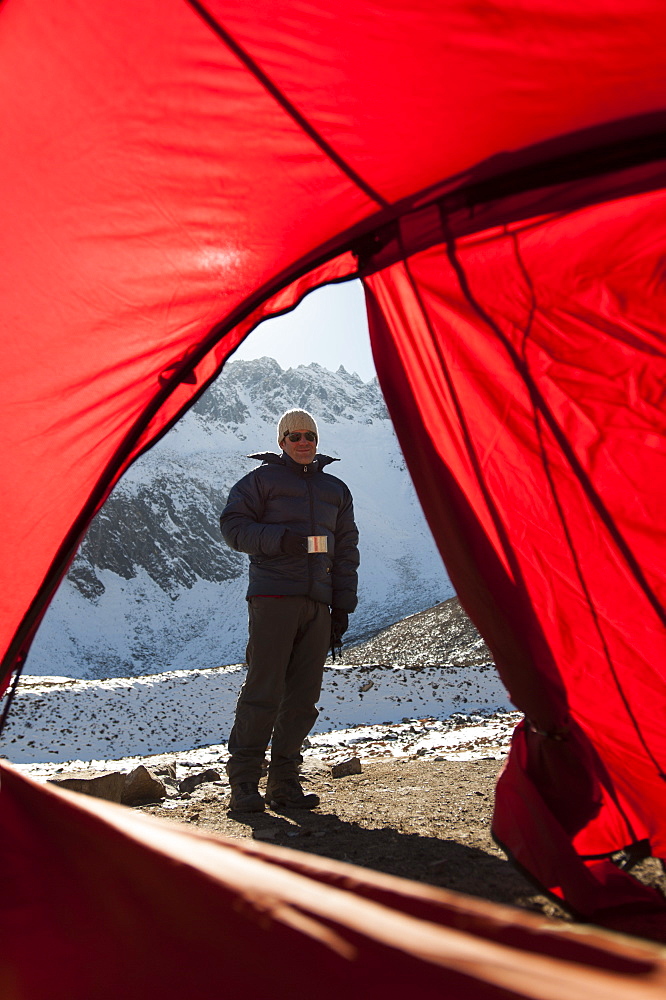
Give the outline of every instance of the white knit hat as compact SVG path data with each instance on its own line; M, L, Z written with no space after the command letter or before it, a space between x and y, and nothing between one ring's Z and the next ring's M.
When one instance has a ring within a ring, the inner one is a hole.
M286 435L294 431L301 430L309 430L315 433L318 441L318 429L315 421L311 414L304 410L296 409L292 409L285 412L280 419L278 423L278 445L281 445Z

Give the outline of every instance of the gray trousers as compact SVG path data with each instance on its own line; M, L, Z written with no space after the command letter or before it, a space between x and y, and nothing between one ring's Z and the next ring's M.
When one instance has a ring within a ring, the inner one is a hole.
M226 767L230 783L258 782L269 740L271 744L269 778L280 779L296 777L301 760L302 743L317 719L316 703L320 695L324 664L330 644L331 620L328 606L306 597L271 597L257 596L249 599L249 640L247 650L248 673L240 693L228 746L231 757Z

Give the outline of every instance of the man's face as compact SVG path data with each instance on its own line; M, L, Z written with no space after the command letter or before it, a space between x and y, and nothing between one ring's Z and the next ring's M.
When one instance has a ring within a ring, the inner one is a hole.
M299 440L295 441L290 441L290 435L287 435L282 441L281 446L285 453L296 462L305 465L310 464L313 460L316 454L317 440L309 441L305 436L307 432L310 436L310 432L301 428L291 432L292 435L299 435Z

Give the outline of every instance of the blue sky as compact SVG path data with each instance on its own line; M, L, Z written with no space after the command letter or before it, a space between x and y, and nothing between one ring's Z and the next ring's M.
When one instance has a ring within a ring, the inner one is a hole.
M298 307L290 313L264 322L248 337L234 355L235 359L251 359L264 356L273 357L285 369L314 361L334 372L341 364L349 371L355 371L366 382L376 375L370 348L362 285L359 281L350 281L343 284L325 286L309 294Z

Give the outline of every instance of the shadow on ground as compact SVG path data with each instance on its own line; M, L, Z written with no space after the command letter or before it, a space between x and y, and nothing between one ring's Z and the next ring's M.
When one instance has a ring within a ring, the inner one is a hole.
M505 859L482 849L459 843L454 840L412 833L403 833L391 827L369 828L357 822L341 820L338 815L318 811L310 813L294 810L285 810L281 813L248 814L228 813L229 818L245 829L245 835L261 841L318 855L491 900L544 911L542 904L530 905L529 897L534 895L534 889Z

